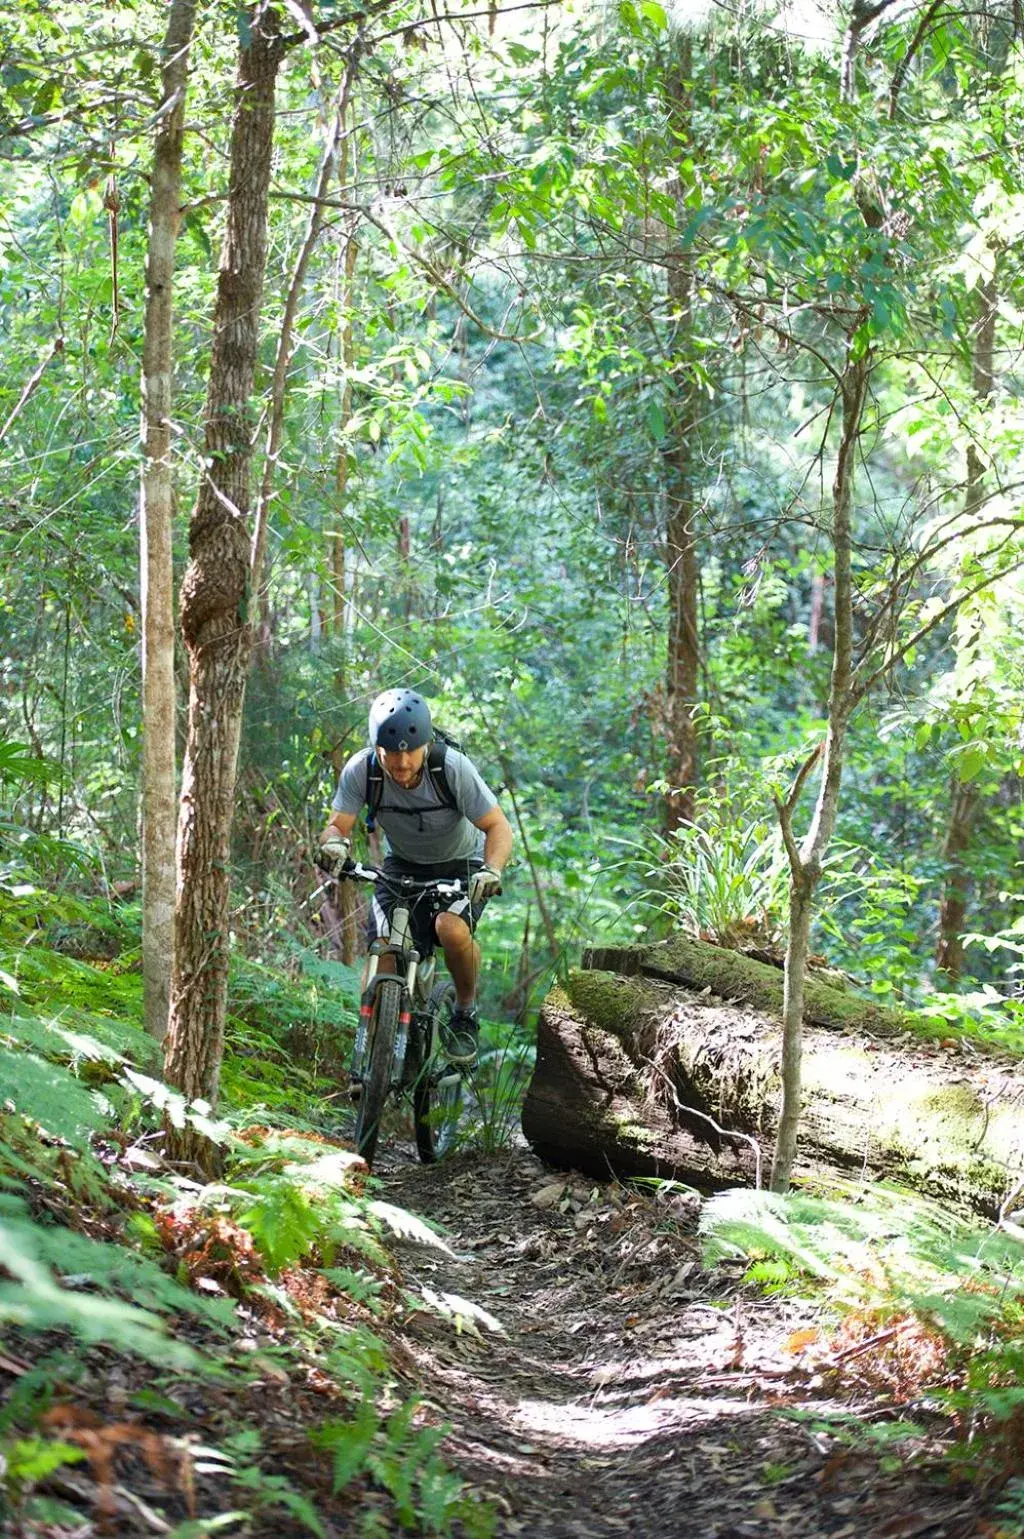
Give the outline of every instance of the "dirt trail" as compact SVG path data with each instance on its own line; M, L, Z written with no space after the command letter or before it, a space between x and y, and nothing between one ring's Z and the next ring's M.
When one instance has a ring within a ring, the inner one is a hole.
M876 1422L885 1408L817 1374L793 1349L795 1332L816 1324L808 1305L760 1298L736 1276L703 1270L692 1235L695 1210L684 1198L663 1199L556 1174L522 1150L489 1160L467 1156L427 1169L387 1151L379 1167L388 1199L444 1225L454 1257L408 1242L399 1248L407 1285L463 1298L493 1314L506 1333L461 1331L426 1310L411 1319L407 1339L432 1406L453 1426L446 1457L499 1507L498 1533L539 1539L633 1535L701 1539L921 1536L948 1539L991 1533L969 1491L948 1489L924 1464L883 1470L876 1455L853 1454L814 1423L813 1414L839 1409Z

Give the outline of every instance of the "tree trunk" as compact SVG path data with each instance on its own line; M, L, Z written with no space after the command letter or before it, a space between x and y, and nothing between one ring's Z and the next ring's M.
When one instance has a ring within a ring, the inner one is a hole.
M649 1175L682 1180L705 1191L754 1184L774 1135L780 1071L778 1020L666 982L583 970L549 995L541 1011L535 1072L524 1104L523 1129L534 1150L548 1162L603 1177ZM1024 1127L1015 1108L1024 1092L1024 1073L923 1040L909 1044L897 1011L890 1026L878 1005L862 999L864 1029L853 1028L857 998L818 984L819 994L835 993L848 1015L843 1030L809 1025L803 1042L805 1110L801 1136L800 1171L900 1181L913 1189L969 1205L987 1216L994 1215L1024 1165ZM720 951L724 996L747 966L746 958Z
M229 845L245 681L251 649L249 514L253 423L251 401L266 258L268 199L275 116L275 84L282 53L275 11L262 0L250 13L241 44L237 99L232 131L227 219L213 323L214 338L205 420L205 474L200 486L190 528L190 562L182 587L181 626L190 661L190 702L178 835L178 896L170 1026L165 1069L167 1079L189 1097L216 1100L223 1046L229 942ZM187 1134L171 1140L178 1157L194 1156L203 1146Z
M971 882L964 858L968 850L978 805L978 790L975 784L963 784L953 779L950 812L943 854L945 869L943 892L940 902L939 939L936 954L937 967L954 984L960 979L963 962L963 933ZM993 273L979 286L979 314L973 354L972 382L975 399L982 408L990 398L994 387L995 332L998 309L997 277L993 264ZM985 465L973 441L967 448L967 481L964 503L965 515L975 514L983 502Z
M936 958L938 968L954 984L960 979L963 963L963 932L969 894L970 878L963 858L969 848L974 821L978 807L978 789L975 783L962 784L955 776L952 782L950 813L943 854L946 869L940 910L939 937Z
M340 309L343 317L341 336L341 357L344 373L340 411L341 433L335 468L335 531L331 537L330 558L332 594L331 627L340 652L344 645L346 602L346 545L344 533L344 522L347 512L349 477L349 458L348 425L352 408L352 389L351 378L354 366L354 337L352 320L353 280L358 250L354 232L350 230L346 242L343 263L344 279L340 296ZM343 143L339 179L342 184L342 199L346 194L345 187L348 157L348 139Z
M143 905L142 950L145 1025L149 1034L162 1041L167 1029L173 954L175 883L175 679L174 666L172 402L173 388L173 279L175 244L180 218L182 152L189 52L194 22L195 0L173 0L163 47L162 100L154 149L146 278L146 298L142 370L142 432L144 456L140 506L140 557L142 628L142 899Z
M852 342L841 382L842 429L833 488L834 644L827 713L828 723L822 757L819 787L811 824L799 849L792 830L792 815L814 757L806 763L786 803L777 805L790 867L789 928L785 964L782 1101L771 1179L773 1191L787 1192L795 1154L801 1107L801 1044L806 970L814 896L838 813L846 732L853 703L853 602L851 521L855 457L859 442L871 366L870 349L855 356Z
M344 530L347 508L350 474L348 424L352 410L352 377L355 355L353 319L355 269L358 251L354 228L348 228L341 265L342 279L339 296L339 311L342 317L340 344L343 380L340 408L340 437L335 465L335 529L330 538L331 592L330 631L334 639L337 661L334 680L339 699L347 695L346 592L346 546ZM331 903L332 915L337 921L337 942L340 959L348 965L354 965L362 948L362 908L355 883L343 882L335 885ZM351 140L346 134L342 140L338 171L342 202L346 199ZM339 775L348 753L340 748L331 755L335 778Z
M666 691L669 791L666 797L665 824L669 831L693 819L698 770L698 752L696 714L699 670L699 567L695 523L695 447L698 429L698 396L689 367L693 325L693 272L690 254L679 247L668 255L667 288L673 337L671 351L674 362L668 423L669 443L665 453L667 510L665 555L669 603ZM677 42L678 58L665 79L670 122L681 156L691 136L690 103L691 44L685 36ZM676 200L681 222L686 214L681 188Z

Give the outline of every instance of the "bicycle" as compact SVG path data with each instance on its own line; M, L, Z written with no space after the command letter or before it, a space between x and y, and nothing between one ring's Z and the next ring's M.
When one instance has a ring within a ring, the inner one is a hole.
M355 1136L358 1152L371 1167L376 1150L381 1117L390 1095L411 1091L417 1152L421 1161L430 1164L448 1152L454 1143L462 1102L462 1073L445 1059L440 1036L455 1007L455 984L435 977L436 961L433 944L424 955L412 944L411 907L431 895L450 898L467 892L467 883L459 879L421 880L405 876L390 876L375 867L351 861L337 879L385 884L398 900L391 911L388 939L379 939L371 945L353 1057L353 1079L360 1087ZM379 971L384 956L395 957L395 973Z

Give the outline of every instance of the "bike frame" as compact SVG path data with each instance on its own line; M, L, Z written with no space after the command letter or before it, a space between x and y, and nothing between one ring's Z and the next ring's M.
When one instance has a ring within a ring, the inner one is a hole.
M420 1071L424 1070L434 1055L433 1022L429 1006L436 973L436 956L433 949L424 956L412 943L411 924L411 905L398 900L391 911L388 937L374 942L369 950L354 1053L354 1076L360 1078L366 1051L368 1030L373 1011L375 992L381 981L397 977L403 986L404 998L393 1055L392 1084L401 1086L405 1081L405 1070L411 1029L419 1027L421 1034ZM453 896L465 892L465 885L457 880L436 880L420 883L409 877L388 877L376 868L354 863L352 869L342 874L344 878L375 882L381 878L395 889L397 894L434 892L441 896ZM395 958L395 973L380 971L380 964L385 955Z

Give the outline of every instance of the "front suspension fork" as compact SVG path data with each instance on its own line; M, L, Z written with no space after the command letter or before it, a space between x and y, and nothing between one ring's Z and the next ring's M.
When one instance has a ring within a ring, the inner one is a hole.
M420 960L417 950L406 953L382 940L373 944L368 955L350 1072L353 1080L361 1081L366 1073L369 1032L377 990L383 981L397 978L403 985L403 1006L399 1018L399 1028L395 1039L393 1079L397 1082L401 1081L408 1045L411 1016L410 1006ZM385 955L394 956L397 970L393 973L380 971L380 959ZM397 964L406 964L406 973L403 980Z

